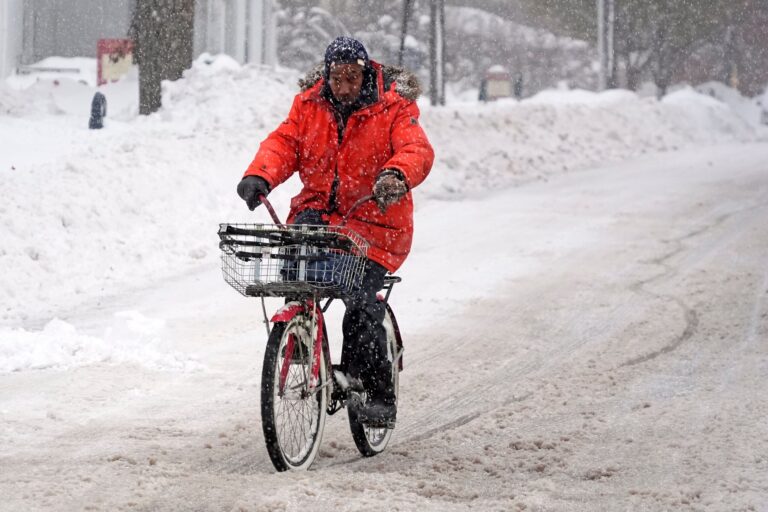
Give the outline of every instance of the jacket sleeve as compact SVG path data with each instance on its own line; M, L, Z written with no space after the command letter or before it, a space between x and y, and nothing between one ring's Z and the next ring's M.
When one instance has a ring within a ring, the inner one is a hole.
M298 158L300 146L299 121L300 100L297 95L287 117L276 130L271 133L261 144L253 160L243 176L257 176L266 180L272 189L288 179L298 167Z
M430 172L434 158L434 152L419 122L420 110L415 102L408 102L397 114L392 127L391 136L391 141L394 154L382 168L398 169L404 177L407 185L410 189L420 184Z

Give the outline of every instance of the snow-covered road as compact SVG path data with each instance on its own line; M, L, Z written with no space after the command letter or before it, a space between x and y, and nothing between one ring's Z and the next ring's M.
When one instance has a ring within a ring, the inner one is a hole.
M232 510L241 511L304 510L743 510L768 511L768 404L764 397L768 363L768 144L743 144L683 151L568 175L459 202L428 201L418 212L416 245L392 299L405 333L406 352L398 426L387 452L370 460L359 458L342 414L329 418L319 458L309 473L275 474L264 448L259 416L259 376L265 336L257 302L240 297L223 283L216 267L207 266L186 275L84 307L62 318L83 336L127 332L159 338L159 370L127 359L119 364L90 364L63 371L0 373L0 510ZM341 311L332 311L332 329L337 326Z

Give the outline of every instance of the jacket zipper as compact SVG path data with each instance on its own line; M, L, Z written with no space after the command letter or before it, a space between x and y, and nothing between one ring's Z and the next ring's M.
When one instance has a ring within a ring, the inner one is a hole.
M340 180L338 170L338 157L347 123L343 122L343 118L336 110L332 108L333 115L337 124L337 160L334 166L334 178L332 182L329 198L327 211L325 212L329 215L337 210L338 206L338 199L337 197L339 184Z
M331 187L329 199L328 210L325 212L330 215L333 212L337 211L338 205L338 189L340 185L340 179L338 171L338 157L334 169L334 178ZM338 153L340 150L349 121L357 112L352 112L347 118L346 122L344 122L342 117L332 106L331 109L334 118L337 124L337 135Z

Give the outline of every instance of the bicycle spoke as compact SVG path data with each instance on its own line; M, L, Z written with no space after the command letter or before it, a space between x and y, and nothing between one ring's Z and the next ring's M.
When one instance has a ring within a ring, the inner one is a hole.
M289 365L284 387L283 397L275 396L278 406L276 420L280 426L280 432L279 436L288 456L292 458L300 458L307 448L311 446L314 440L313 431L317 421L319 403L316 394L309 395L307 389L308 385L306 377L309 371L309 365L303 363L306 352L302 348L303 344L298 344L299 358L302 363Z
M306 468L315 459L325 420L327 393L323 390L326 383L327 373L324 365L319 367L320 377L317 388L310 391L312 368L312 362L309 357L311 339L309 325L305 317L299 317L287 324L277 325L273 330L274 336L270 340L272 357L263 373L271 384L268 397L263 395L263 406L262 413L265 417L264 429L270 455L277 469ZM292 342L292 350L287 350L287 344Z

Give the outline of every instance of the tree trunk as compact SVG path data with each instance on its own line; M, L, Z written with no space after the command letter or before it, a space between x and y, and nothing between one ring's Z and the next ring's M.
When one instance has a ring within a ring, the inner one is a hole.
M657 98L660 99L666 96L669 86L669 82L660 80L656 82L657 88Z
M193 33L195 0L136 0L131 27L131 34L134 41L134 55L139 66L140 114L147 115L157 111L161 105L161 81L166 80L176 80L182 77L183 71L191 67L193 50Z
M626 74L627 88L632 91L638 91L640 84L642 73L640 69L636 66L632 64L628 57L626 67Z
M672 83L672 70L660 63L656 73L654 73L654 82L657 88L657 98L660 99L666 95L668 91L669 87Z

